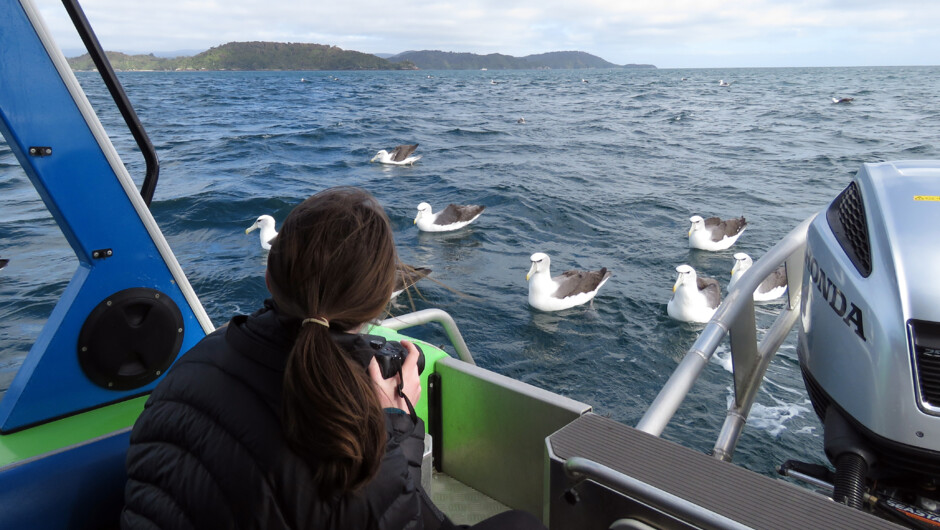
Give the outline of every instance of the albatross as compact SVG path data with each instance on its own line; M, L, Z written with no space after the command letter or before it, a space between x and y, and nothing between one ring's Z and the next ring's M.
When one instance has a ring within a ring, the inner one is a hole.
M714 278L698 277L695 271L691 266L684 264L676 268L678 276L673 288L673 295L667 305L667 313L671 318L686 322L707 323L714 314L721 301L721 293L719 283Z
M246 235L247 234L254 230L259 229L260 231L260 242L263 249L270 250L273 239L277 236L277 232L275 229L275 221L273 217L269 215L262 215L257 218L254 224L245 230Z
M782 265L761 282L753 294L754 301L768 301L776 299L782 296L787 291L787 281L785 267ZM728 285L728 291L730 291L745 272L752 266L753 262L748 254L742 252L734 254L735 262L731 271L731 278Z
M400 264L396 272L395 282L395 286L390 298L390 300L395 300L402 292L430 274L432 270L428 268L418 267L414 267L404 264Z
M733 245L747 226L747 222L743 216L735 219L722 220L716 216L705 219L697 215L690 217L691 227L688 233L689 244L690 248L694 248L712 251L724 250Z
M443 210L434 214L429 203L423 202L416 207L418 212L414 222L421 231L430 232L440 232L457 230L469 224L479 217L486 207L481 205L462 205L450 204Z
M0 269L2 269L8 264L9 260L10 259L0 259Z
M381 164L394 165L412 165L421 158L421 155L411 156L419 144L412 145L399 145L390 153L384 149L377 152L377 154L369 162L379 161Z
M588 271L582 270L569 270L560 275L553 278L550 272L550 257L544 253L538 252L531 255L530 259L532 264L526 278L529 290L528 297L529 304L536 309L543 311L557 311L567 309L591 301L611 275L606 267L599 270Z

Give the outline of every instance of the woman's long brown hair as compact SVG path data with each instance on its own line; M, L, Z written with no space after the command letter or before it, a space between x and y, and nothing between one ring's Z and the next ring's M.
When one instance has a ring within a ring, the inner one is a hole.
M397 257L389 221L378 201L364 190L342 187L328 189L309 198L290 212L273 244L268 257L268 283L279 313L298 318L326 318L330 329L317 323L303 324L287 360L282 397L282 427L289 446L310 465L323 497L350 492L366 484L377 472L384 454L386 434L382 409L367 372L340 350L328 331L348 331L379 316L387 304L394 285Z

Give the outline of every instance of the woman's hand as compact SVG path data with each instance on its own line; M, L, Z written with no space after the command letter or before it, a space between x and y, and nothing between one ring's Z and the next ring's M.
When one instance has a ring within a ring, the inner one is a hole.
M404 340L400 343L407 349L408 353L402 366L401 375L397 374L389 379L383 379L381 371L375 358L371 360L368 369L370 376L375 383L376 393L383 408L397 408L407 412L408 407L404 399L399 395L398 388L400 380L403 384L402 391L408 398L414 407L417 403L421 396L421 383L417 368L417 363L419 355L417 348L409 341Z

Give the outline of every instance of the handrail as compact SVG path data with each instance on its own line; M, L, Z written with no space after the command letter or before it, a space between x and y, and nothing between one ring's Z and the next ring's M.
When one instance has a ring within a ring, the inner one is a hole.
M741 276L661 390L637 425L636 429L659 436L669 422L725 336L731 333L731 348L735 387L735 395L713 453L717 458L729 460L764 374L771 360L796 321L799 310L799 299L807 232L814 215L802 222L782 239ZM762 281L782 263L786 264L788 302L758 347L756 341L754 307L752 294Z
M696 527L729 529L730 530L749 530L750 527L651 485L598 463L582 457L572 457L565 461L564 468L566 475L574 479L589 479L631 497L639 502L660 510Z
M155 150L101 46L84 13L77 0L62 0L63 4L111 95L133 136L146 162L146 173L140 192L145 204L149 207L156 187L159 173L159 161Z
M378 325L395 330L400 330L432 322L436 322L442 325L448 338L455 349L460 359L471 364L475 364L471 354L453 318L446 312L440 309L432 308L392 317L383 321Z

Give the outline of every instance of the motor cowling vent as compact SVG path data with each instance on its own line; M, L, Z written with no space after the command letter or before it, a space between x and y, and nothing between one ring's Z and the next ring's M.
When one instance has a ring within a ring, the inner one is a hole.
M147 384L162 375L175 359L181 347L184 334L184 325L181 312L170 296L150 288L130 288L118 292L106 298L94 308L85 321L79 334L78 355L79 364L88 378L97 385L112 390L131 390Z
M940 412L940 323L911 320L908 327L910 333L917 377L922 405L934 408L934 413Z
M827 211L827 219L829 226L843 250L863 277L868 277L871 273L872 266L870 245L865 210L861 195L856 183L852 182L833 202Z

